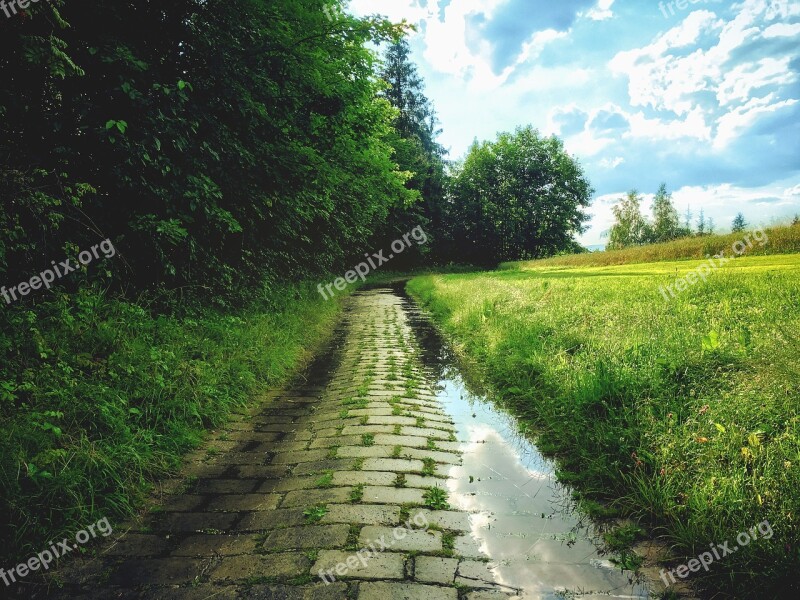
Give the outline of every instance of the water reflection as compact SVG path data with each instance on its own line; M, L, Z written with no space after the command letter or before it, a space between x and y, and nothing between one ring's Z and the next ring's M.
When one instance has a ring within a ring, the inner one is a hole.
M392 292L404 298L409 324L414 330L421 345L422 361L439 382L438 397L455 422L463 453L463 465L451 467L449 483L450 501L457 508L472 512L472 544L462 544L456 551L467 556L491 556L491 565L498 582L517 592L520 597L533 599L578 598L649 598L648 588L615 566L598 549L597 534L592 525L576 514L567 489L556 482L553 463L541 455L533 444L520 432L515 419L469 389L462 378L452 354L428 320L405 295L399 284Z

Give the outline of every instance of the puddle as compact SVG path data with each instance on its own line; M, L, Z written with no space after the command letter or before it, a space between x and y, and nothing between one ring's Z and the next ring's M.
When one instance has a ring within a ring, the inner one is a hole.
M493 570L499 583L518 590L520 597L534 599L581 598L612 598L645 599L650 597L647 587L630 572L621 571L599 550L598 535L592 524L575 512L569 489L559 484L554 476L554 463L541 455L533 444L521 434L514 418L495 406L484 397L469 391L459 371L456 359L430 322L403 291L403 284L394 285L392 292L403 298L408 320L422 347L422 360L438 381L438 397L456 423L459 440L463 441L463 465L451 468L449 484L451 504L460 509L474 512L472 536L482 551L491 556Z

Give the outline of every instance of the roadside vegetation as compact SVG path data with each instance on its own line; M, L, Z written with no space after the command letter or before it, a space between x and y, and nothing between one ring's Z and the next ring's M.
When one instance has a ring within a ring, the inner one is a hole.
M581 267L622 265L663 261L678 261L697 260L712 256L724 251L727 257L734 255L731 251L733 244L743 239L748 233L731 233L723 235L708 235L701 237L687 237L664 243L632 246L619 249L611 249L601 252L562 255L542 260L504 263L500 265L500 269L524 270L529 268L538 269L549 267ZM746 252L748 256L800 253L800 223L794 225L763 228L770 242L764 245L756 244Z
M253 304L233 315L209 308L168 315L149 312L146 297L136 303L113 297L93 287L72 295L62 294L36 311L21 309L0 312L4 358L0 366L0 409L3 419L0 440L0 504L4 513L0 533L4 543L0 556L12 560L39 550L46 540L70 537L84 525L99 517L119 518L134 512L154 479L172 473L181 464L180 456L203 440L203 430L224 424L231 412L245 410L265 389L282 384L308 359L332 331L341 303L323 301L312 285L286 287L267 302Z
M558 458L560 480L574 485L581 504L594 516L628 515L675 549L677 565L768 519L775 533L771 540L758 540L691 578L713 590L740 598L782 598L800 568L800 381L800 255L740 257L668 301L658 291L702 262L698 261L643 263L650 256L687 259L706 251L705 243L724 249L729 239L689 239L665 245L507 265L503 271L418 277L409 283L409 291L428 309L464 358L477 369L498 397L536 430L540 449ZM788 251L798 240L798 228L769 230L770 240Z

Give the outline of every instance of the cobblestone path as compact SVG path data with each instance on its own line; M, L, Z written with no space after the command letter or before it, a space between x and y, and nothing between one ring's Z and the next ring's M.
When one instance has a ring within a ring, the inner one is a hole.
M65 587L49 597L92 598L230 599L491 600L514 597L495 583L486 561L470 538L471 516L447 506L447 472L461 461L451 420L437 402L399 298L383 289L358 293L351 298L339 338L338 359L331 364L332 373L310 372L308 381L269 396L261 408L234 421L191 458L182 478L168 482L162 505L141 522L117 526L112 543L97 559L67 562L56 575ZM40 591L30 597L48 597Z

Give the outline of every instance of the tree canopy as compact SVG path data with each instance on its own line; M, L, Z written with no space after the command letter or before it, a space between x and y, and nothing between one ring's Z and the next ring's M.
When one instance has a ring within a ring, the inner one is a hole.
M455 167L449 191L448 220L452 229L452 253L460 255L461 261L489 265L504 261L539 258L574 249L574 236L583 231L583 223L589 218L584 210L588 207L593 190L579 163L565 152L562 141L555 137L543 137L529 125L511 133L501 133L495 142L474 143L464 162Z

